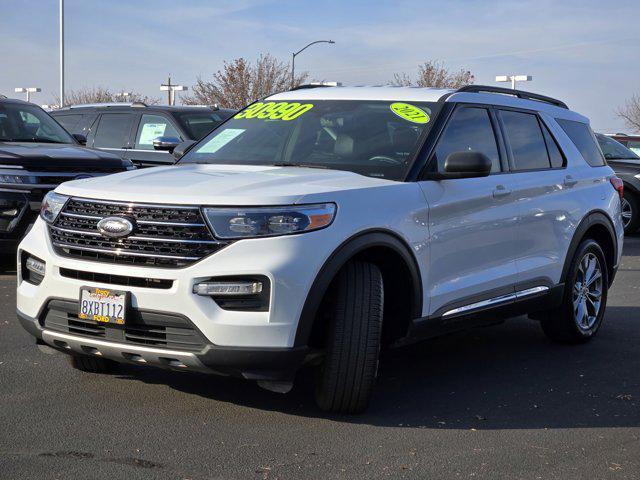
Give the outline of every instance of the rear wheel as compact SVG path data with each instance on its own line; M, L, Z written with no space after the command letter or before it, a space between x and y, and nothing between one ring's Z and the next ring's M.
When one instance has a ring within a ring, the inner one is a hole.
M625 191L621 203L621 211L625 234L635 233L640 226L640 203L636 195L630 192Z
M567 277L562 306L556 310L551 311L542 319L541 324L546 335L552 340L567 343L583 343L591 339L598 331L602 323L606 307L608 288L608 276L605 256L599 244L593 240L587 239L580 244L572 261Z
M115 368L116 362L106 359L98 357L78 355L72 355L70 358L70 363L73 368L84 372L95 373L109 373Z
M352 261L347 264L338 275L334 285L332 304L330 308L331 319L327 336L326 353L323 363L317 370L316 389L316 402L322 410L338 413L359 413L365 410L368 405L377 374L382 328L384 295L383 281L381 273L377 266L366 262Z

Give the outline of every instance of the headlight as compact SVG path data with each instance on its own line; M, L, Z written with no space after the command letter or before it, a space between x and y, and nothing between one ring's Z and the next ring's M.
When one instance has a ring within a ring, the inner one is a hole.
M54 223L69 197L55 193L56 192L50 191L45 197L42 203L40 215L46 222L52 224Z
M336 210L336 205L331 203L320 204L281 207L243 208L203 208L204 214L215 236L222 239L235 239L284 235L317 230L329 226L333 221Z

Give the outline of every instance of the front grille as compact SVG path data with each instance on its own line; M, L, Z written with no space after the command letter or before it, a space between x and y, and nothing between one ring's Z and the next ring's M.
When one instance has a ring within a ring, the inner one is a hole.
M49 227L51 239L58 253L70 257L117 263L175 268L187 266L224 247L228 243L215 240L206 225L198 207L155 205L102 201L73 198L66 205L53 226ZM135 223L135 228L131 235L121 239L107 238L98 231L97 224L101 219L112 216L124 217Z
M170 289L173 285L173 280L125 276L108 274L108 273L91 272L81 271L63 268L60 268L60 275L67 278L114 285L139 287L157 289Z
M104 324L87 319L78 319L78 302L53 300L48 303L40 323L44 328L59 332L133 345L139 345L185 351L201 351L207 343L202 334L184 317L168 314L135 310L131 309L128 313L126 326Z

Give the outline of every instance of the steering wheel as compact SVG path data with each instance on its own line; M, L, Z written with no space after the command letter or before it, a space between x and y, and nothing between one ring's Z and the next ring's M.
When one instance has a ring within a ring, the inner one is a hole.
M394 165L402 165L403 161L383 155L377 155L368 159L368 161L377 161L377 162L389 164Z

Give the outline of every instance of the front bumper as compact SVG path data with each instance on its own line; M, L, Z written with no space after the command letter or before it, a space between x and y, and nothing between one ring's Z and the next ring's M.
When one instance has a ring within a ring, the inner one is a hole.
M24 329L40 341L64 353L95 356L123 363L154 366L174 370L209 373L239 377L250 380L267 381L287 381L292 380L296 372L304 362L308 352L307 347L291 348L246 348L222 347L211 344L206 345L200 352L191 352L127 344L54 331L42 327L40 319L27 316L18 310L17 316Z
M301 346L295 343L299 320L309 292L318 273L335 248L334 232L328 229L298 235L238 241L185 268L166 268L118 264L63 257L54 251L45 222L39 218L19 246L20 251L35 256L46 263L45 277L38 286L23 280L21 275L20 254L18 260L17 310L26 318L37 319L51 300L78 302L80 287L92 286L129 291L131 309L186 317L203 336L214 352L201 357L216 356L216 363L221 361L218 352L227 347L237 360L237 354L254 362L260 361L261 355L253 355L253 351L273 353ZM268 311L243 311L224 309L209 297L194 295L193 284L213 278L230 276L266 276L271 284ZM170 288L153 288L71 278L66 271L86 272L122 278L162 280L170 284ZM244 353L235 349L248 349Z

